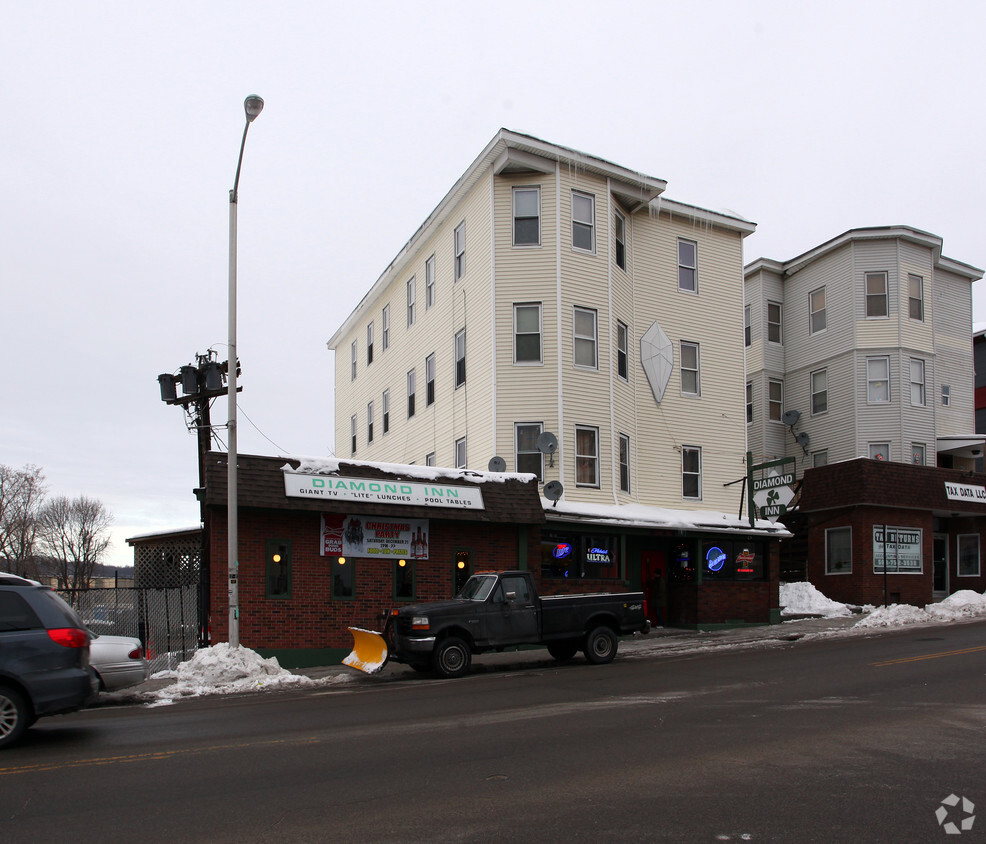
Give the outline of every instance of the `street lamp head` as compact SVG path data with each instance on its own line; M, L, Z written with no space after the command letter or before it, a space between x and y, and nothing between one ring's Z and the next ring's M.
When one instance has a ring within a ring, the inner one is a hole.
M244 102L244 106L247 122L252 123L261 112L264 106L264 102L262 98L256 95L249 95Z

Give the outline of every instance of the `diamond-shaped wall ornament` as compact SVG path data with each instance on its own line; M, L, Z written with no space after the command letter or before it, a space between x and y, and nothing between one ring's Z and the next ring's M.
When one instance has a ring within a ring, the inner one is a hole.
M641 363L657 403L661 402L673 369L674 359L674 345L656 320L642 336L640 341Z

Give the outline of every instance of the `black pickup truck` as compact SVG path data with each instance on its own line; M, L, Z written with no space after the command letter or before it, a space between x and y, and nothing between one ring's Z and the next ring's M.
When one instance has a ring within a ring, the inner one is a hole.
M420 604L393 610L382 635L386 648L380 653L379 644L366 639L377 634L355 629L356 649L346 663L373 673L388 659L406 664L419 671L432 671L449 678L461 676L469 670L472 655L519 645L542 645L558 660L568 660L581 650L592 664L605 664L615 659L619 635L650 631L642 593L604 593L539 597L532 575L525 571L478 573L469 578L455 599ZM359 659L359 650L372 655L367 659Z

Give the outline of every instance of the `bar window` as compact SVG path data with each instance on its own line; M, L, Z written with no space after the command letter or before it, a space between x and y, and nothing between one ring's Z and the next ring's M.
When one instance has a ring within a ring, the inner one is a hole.
M270 539L266 541L266 598L273 599L291 599L291 583L292 569L291 542L287 540Z
M332 598L337 599L352 599L355 595L355 562L343 556L332 558L331 568L332 580Z
M415 566L413 560L405 559L401 559L394 562L393 591L393 597L397 600L409 600L415 598Z

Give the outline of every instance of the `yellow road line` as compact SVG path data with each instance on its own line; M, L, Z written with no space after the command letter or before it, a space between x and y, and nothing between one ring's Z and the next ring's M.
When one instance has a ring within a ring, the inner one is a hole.
M968 654L982 651L986 651L986 645L957 650L902 658L869 664L875 667L881 667L944 657L951 656Z

